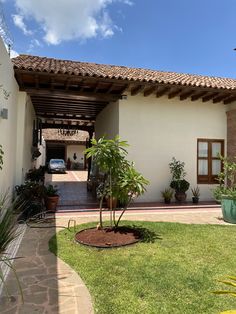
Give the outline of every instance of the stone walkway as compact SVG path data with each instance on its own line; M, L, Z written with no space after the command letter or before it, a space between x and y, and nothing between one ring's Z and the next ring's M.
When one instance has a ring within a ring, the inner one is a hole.
M77 224L98 220L98 213L63 213L57 213L55 222L58 228L27 228L26 232L17 255L24 257L21 259L17 259L14 264L22 286L25 300L23 305L12 274L9 275L7 282L8 287L12 296L11 302L5 297L0 297L0 313L5 314L30 314L34 313L63 314L89 314L93 313L92 300L86 287L79 276L66 264L48 251L48 241L56 231L60 230L60 226L67 226L69 218L75 219ZM202 224L226 224L221 218L221 210L217 208L198 209L158 210L149 210L129 211L124 215L124 219L134 220L159 221L165 221ZM108 213L103 214L108 218Z

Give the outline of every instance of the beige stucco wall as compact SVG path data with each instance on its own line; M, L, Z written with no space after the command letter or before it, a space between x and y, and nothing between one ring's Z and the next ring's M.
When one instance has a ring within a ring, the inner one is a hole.
M168 165L172 157L185 162L186 166L187 175L186 179L190 182L191 186L197 186L197 138L222 139L226 140L226 118L225 107L222 103L216 104L209 102L204 103L200 101L191 102L190 100L180 101L176 98L170 100L165 96L158 98L154 96L145 97L141 96L129 96L127 100L120 100L119 105L119 134L121 138L127 140L130 145L129 150L129 158L135 161L137 169L150 181L147 193L141 199L146 200L153 201L161 199L160 191L168 187L171 179ZM203 185L199 185L201 193L201 200L210 200L212 197L212 189L215 185ZM188 190L188 199L191 199L191 192Z
M14 184L15 174L16 152L17 111L17 106L18 86L15 79L11 62L1 38L0 39L0 85L8 92L10 92L10 95L8 99L5 99L2 90L0 90L0 111L4 108L8 109L8 119L2 119L0 116L0 144L2 144L4 152L4 162L3 169L0 173L0 191L4 191L8 189L12 190Z
M42 145L39 145L38 147L41 154L36 160L35 163L34 162L36 168L39 168L41 165L45 165L46 161L46 143L43 137L42 138Z
M76 162L81 163L79 164L84 165L84 152L86 148L86 146L84 145L68 145L67 148L67 158L70 158L71 162ZM75 152L77 156L77 159L74 161L73 156Z
M119 101L111 103L104 108L97 117L96 119L95 128L95 135L97 139L104 136L108 138L112 138L116 136L119 132Z
M2 119L0 116L0 144L2 144L4 152L4 162L3 169L0 173L0 192L9 188L11 192L16 184L21 184L24 178L24 173L31 168L32 164L31 158L32 136L33 120L35 116L33 107L29 97L27 96L25 92L19 92L19 88L14 76L13 66L2 41L0 37L0 83L10 94L9 98L6 101L2 92L0 90L0 111L3 107L8 109L8 119Z
M161 191L168 187L171 179L169 168L169 163L173 157L186 163L187 178L193 188L197 185L197 138L220 139L224 139L226 144L227 133L226 116L227 107L223 103L215 104L208 102L197 101L193 102L189 100L179 101L177 97L171 100L164 96L158 99L154 96L144 97L140 95L136 96L132 96L128 95L128 99L120 101L107 107L99 114L95 127L96 139L106 134L110 138L118 134L120 135L121 139L127 140L130 145L129 149L129 159L135 161L136 167L150 182L146 194L138 200L153 201L161 200ZM201 200L212 200L212 190L216 185L199 184L201 195ZM192 196L190 190L187 192L189 201Z

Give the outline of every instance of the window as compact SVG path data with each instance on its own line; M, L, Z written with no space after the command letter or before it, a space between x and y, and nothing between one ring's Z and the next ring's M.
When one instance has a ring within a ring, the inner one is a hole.
M206 139L198 139L197 144L197 182L205 184L216 184L218 183L217 179L217 175L222 171L222 163L219 157L219 154L223 156L224 154L224 140Z

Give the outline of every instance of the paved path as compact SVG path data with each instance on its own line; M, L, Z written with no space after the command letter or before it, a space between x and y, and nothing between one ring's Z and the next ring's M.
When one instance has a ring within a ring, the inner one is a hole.
M97 205L98 202L92 197L91 193L87 193L87 171L80 170L76 171L72 170L65 173L67 174L47 174L46 172L45 179L45 184L52 184L57 186L59 190L60 200L59 198L58 210L65 210L66 208L70 208L76 206L77 208L81 206L83 207Z
M48 251L48 241L55 232L59 230L59 226L66 226L70 218L75 219L77 224L98 220L98 213L62 213L57 213L55 222L58 228L38 229L27 228L17 256L23 256L24 258L15 261L15 267L22 285L26 303L22 304L12 274L8 278L7 283L10 291L13 297L10 303L5 297L0 297L0 314L31 314L35 313L62 314L89 314L93 313L91 298L87 289L79 276L67 265ZM226 224L221 218L221 212L219 208L209 208L207 209L186 209L129 211L124 215L124 219L134 220L159 221L165 221L202 224ZM108 213L104 213L105 217L108 217Z

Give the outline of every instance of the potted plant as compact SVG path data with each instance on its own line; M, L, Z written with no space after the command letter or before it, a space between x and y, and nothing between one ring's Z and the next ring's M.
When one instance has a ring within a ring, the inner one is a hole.
M162 196L164 199L165 204L170 204L171 202L172 196L173 198L173 190L171 188L167 188L163 191L161 191Z
M171 163L169 163L170 171L172 175L172 180L170 184L170 187L175 190L175 195L176 201L180 203L185 201L187 196L186 193L186 192L189 188L190 185L189 182L184 179L186 175L186 173L184 169L185 163L177 160L173 157Z
M47 211L51 211L55 212L58 202L59 198L58 191L57 187L51 184L47 186L45 186L45 199L44 197L45 202L45 206Z
M198 186L197 187L191 188L192 194L193 195L192 197L192 201L195 205L196 204L199 202L200 190Z
M214 196L217 196L217 199L220 200L221 204L222 213L224 221L236 224L236 167L235 156L233 160L224 157L220 157L223 163L223 170L218 176L219 185L213 192Z

